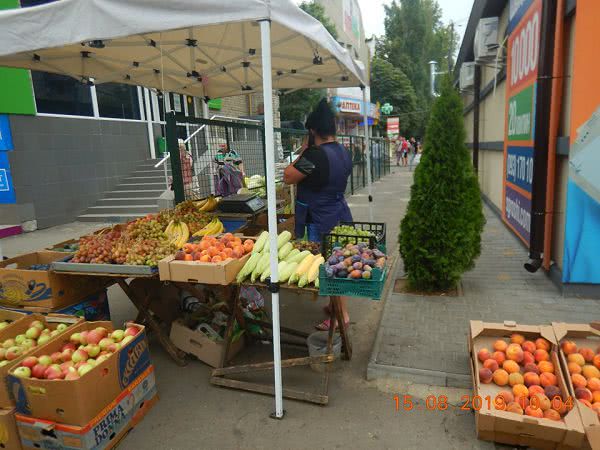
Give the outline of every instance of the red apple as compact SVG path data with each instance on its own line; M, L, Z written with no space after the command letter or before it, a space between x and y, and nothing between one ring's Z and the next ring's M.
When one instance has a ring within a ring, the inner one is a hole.
M70 337L70 342L75 345L80 345L81 343L81 333L73 333Z
M50 355L53 363L59 363L63 361L61 361L62 353L60 352L55 352Z
M108 349L110 345L114 344L114 343L113 339L109 338L103 338L99 343L100 348L103 350L104 350Z
M39 328L40 332L41 331L46 328L45 324L42 322L38 320L34 320L36 321L31 322L30 327L34 327Z
M29 339L36 339L40 337L41 333L41 329L37 327L31 327L25 332L25 336Z
M5 357L6 357L6 360L11 361L21 356L22 352L21 348L14 346L7 349Z
M74 350L70 348L65 348L61 353L61 359L66 362L71 360Z
M61 349L63 351L67 349L72 349L70 350L75 351L77 348L75 344L71 343L66 343L68 344L63 345Z
M52 360L50 356L48 355L43 355L39 357L38 358L38 363L47 367L48 365L49 367L52 363Z
M27 367L31 369L32 368L37 364L38 364L38 361L37 357L33 356L28 356L22 361L21 365Z
M84 349L86 352L90 357L94 358L100 353L101 349L99 345L92 344L88 344Z
M87 338L89 331L82 331L80 334L80 340L82 345L87 345L88 343Z
M44 378L44 374L47 368L47 366L38 363L32 368L31 373L32 371L32 376L39 379L43 379Z
M29 367L21 366L13 370L13 374L18 377L23 378L27 378L31 377L31 370Z
M136 336L139 331L139 329L137 327L133 326L129 326L125 331L125 335L128 336Z
M109 332L106 328L102 327L98 327L93 331L95 331L101 335L101 339L107 337L109 333Z
M114 343L112 344L107 348L108 352L113 353L115 353L121 348L123 340L121 343ZM131 339L133 339L132 336Z
M61 370L64 372L62 373L66 373L66 372L69 368L74 366L74 363L71 361L67 361L60 364Z
M93 369L93 366L90 364L84 364L78 368L78 372L81 377Z
M45 370L44 374L45 378L49 380L60 379L64 377L61 367L57 364L52 364Z
M124 338L125 334L126 333L122 330L118 329L119 330L114 330L111 335L111 337L115 342L119 342Z
M100 333L96 330L92 330L87 333L86 338L87 344L97 345L103 337L101 333Z
M83 362L88 360L89 356L85 350L80 349L75 351L72 355L71 360L75 363Z
M75 380L80 378L80 376L77 370L73 368L70 368L66 375L64 379L67 380Z
M41 335L37 340L37 344L39 345L43 345L50 341L52 338L52 336L50 335Z

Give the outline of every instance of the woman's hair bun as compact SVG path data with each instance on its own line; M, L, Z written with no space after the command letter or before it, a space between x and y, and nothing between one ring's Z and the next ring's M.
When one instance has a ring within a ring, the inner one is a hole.
M322 98L308 117L305 126L308 129L312 130L317 134L322 137L334 136L336 132L335 115L329 103L326 98Z

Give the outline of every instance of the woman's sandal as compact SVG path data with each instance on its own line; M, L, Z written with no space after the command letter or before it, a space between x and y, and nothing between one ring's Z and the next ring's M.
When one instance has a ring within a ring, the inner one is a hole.
M330 319L326 319L319 324L315 326L316 329L320 331L329 331L331 324ZM349 321L345 323L346 328L350 325ZM336 323L335 329L339 328L338 327L337 324L337 320Z

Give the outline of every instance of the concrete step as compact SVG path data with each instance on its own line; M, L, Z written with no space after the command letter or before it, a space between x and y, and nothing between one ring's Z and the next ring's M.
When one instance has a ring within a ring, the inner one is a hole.
M164 177L164 169L160 168L158 169L138 170L132 173L131 176L144 176L142 177L153 176ZM167 172L169 176L171 174L171 170L169 168Z
M164 184L161 189L117 189L113 191L106 192L103 197L107 199L112 198L159 198L162 193L166 190Z
M105 213L101 214L84 214L79 216L76 220L83 222L90 222L113 223L123 223L145 216L145 214L128 214L124 213L116 214L110 214Z
M117 214L126 213L146 215L146 214L156 212L158 211L158 205L146 205L130 204L128 205L112 205L94 206L87 209L86 214Z
M134 183L121 183L114 189L119 190L133 190L131 191L138 190L161 190L159 189L165 190L166 188L164 181L160 181L156 182Z
M153 176L152 175L148 176L135 175L129 176L121 180L121 184L134 184L161 183L165 186L164 174L161 174Z
M120 197L118 198L104 198L99 200L97 206L109 206L128 205L133 204L140 205L157 206L158 197Z

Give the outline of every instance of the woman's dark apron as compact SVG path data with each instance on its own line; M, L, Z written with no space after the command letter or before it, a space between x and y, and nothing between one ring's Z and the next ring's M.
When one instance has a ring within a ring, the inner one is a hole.
M306 226L310 229L309 240L321 239L322 235L329 233L340 221L352 221L352 216L344 196L348 179L352 171L352 158L349 152L338 142L324 144L319 147L321 151L325 152L329 162L329 178L327 184L321 189L316 191L307 186L302 182L298 184L297 197L295 211L295 230L297 238L301 239L305 234Z

